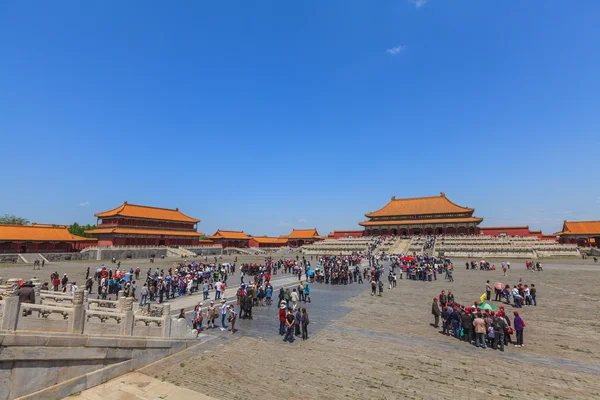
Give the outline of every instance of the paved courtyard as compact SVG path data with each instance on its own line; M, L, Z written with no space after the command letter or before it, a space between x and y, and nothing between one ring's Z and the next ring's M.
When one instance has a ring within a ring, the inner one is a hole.
M545 260L543 272L528 272L522 262L513 261L507 278L499 271L465 271L464 261L456 260L455 283L448 283L442 279L429 283L402 280L394 290L385 290L383 297L371 297L367 284L335 287L313 285L313 304L307 305L311 318L310 339L305 342L298 340L293 344L283 343L277 332L277 308L257 307L254 321L240 321L238 334L230 336L218 329L207 332L215 339L147 367L140 371L151 379L184 388L216 398L229 399L279 399L288 397L330 399L430 399L449 398L472 399L488 398L541 399L581 399L600 398L600 315L599 266L584 260ZM534 283L538 289L538 306L520 309L526 323L525 348L508 347L505 352L483 350L442 335L429 324L434 321L430 313L431 301L444 289L453 291L460 303L475 301L484 292L485 280L516 284L521 276L524 283Z
M148 382L167 384L215 398L230 399L254 398L273 399L286 397L291 389L297 397L329 399L371 398L380 399L412 398L429 399L444 397L462 398L577 399L600 398L600 289L600 266L589 260L543 260L544 272L526 271L523 261L511 261L512 267L505 278L501 271L465 271L464 260L456 260L455 282L450 283L440 278L432 283L398 280L398 287L392 290L385 289L383 297L371 297L368 284L341 286L312 284L313 304L306 304L311 320L309 341L285 344L278 335L277 307L254 307L254 320L242 320L237 324L238 332L232 336L218 328L203 333L213 339L141 370ZM469 304L483 294L486 280L514 285L521 277L526 284L534 283L538 290L538 307L524 307L520 312L527 324L524 348L508 347L504 353L492 350L482 350L442 335L429 324L433 321L430 311L432 298L437 297L442 289L452 290L460 303ZM0 276L28 278L38 275L43 283L52 270L68 274L72 279L82 283L88 266L93 271L102 261L49 263L42 271L33 271L29 265L0 265ZM149 267L167 268L179 260L172 258L150 263L146 260L124 260L122 269L139 266L144 272ZM194 295L172 300L172 310L192 307L201 297ZM275 287L296 285L296 277L281 274L273 278ZM230 276L228 297L232 299L239 275ZM238 256L238 262L261 262L263 256ZM132 398L130 391L121 383L124 398ZM236 256L224 256L219 262L233 261ZM152 398L138 393L135 398ZM116 265L104 262L110 268Z

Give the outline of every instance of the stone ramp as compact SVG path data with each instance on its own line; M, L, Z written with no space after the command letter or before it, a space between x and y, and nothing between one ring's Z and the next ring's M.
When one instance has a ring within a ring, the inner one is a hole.
M137 372L132 372L114 379L90 389L85 390L79 393L77 398L84 400L152 400L156 399L183 400L195 399L200 400L212 400L213 398L189 389L177 386L171 383L158 380L147 375ZM74 397L70 396L64 399L71 399Z

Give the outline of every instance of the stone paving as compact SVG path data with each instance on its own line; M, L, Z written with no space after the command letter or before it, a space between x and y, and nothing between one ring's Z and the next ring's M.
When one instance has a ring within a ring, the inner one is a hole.
M313 286L313 304L307 307L311 316L311 338L305 342L298 340L293 344L283 343L277 333L277 309L255 308L255 320L239 322L239 336L225 338L223 331L213 333L223 339L201 354L188 354L184 363L159 362L143 370L149 376L218 398L229 399L255 398L270 399L289 397L290 393L299 398L344 399L364 398L385 399L411 398L420 399L459 398L579 399L600 398L599 292L596 286L600 275L600 268L584 263L559 261L544 264L544 272L527 272L522 263L512 262L508 277L503 277L501 271L467 271L457 267L454 284L440 280L428 283L401 280L394 290L385 290L383 297L371 297L367 284L342 287ZM524 307L520 312L527 323L524 348L519 349L509 346L504 353L492 350L483 350L443 335L429 325L433 320L430 313L431 301L443 289L452 289L460 302L468 303L480 297L487 279L514 285L522 275L524 283L535 283L538 290L538 307Z

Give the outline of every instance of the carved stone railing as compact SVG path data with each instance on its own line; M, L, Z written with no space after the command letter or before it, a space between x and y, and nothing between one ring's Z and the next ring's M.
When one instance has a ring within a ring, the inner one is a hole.
M105 311L111 312L112 311L118 311L119 307L119 301L108 300L96 299L88 299L88 309L92 310Z
M111 319L115 320L117 324L121 324L122 320L125 318L125 314L121 313L113 312L102 311L92 310L86 310L85 312L86 318L86 322L94 322L89 320L93 318L98 318L101 323L105 323L106 321Z
M164 319L165 318L158 317L154 317L142 316L136 315L134 319L134 324L137 325L139 321L145 324L145 326L151 326L151 324L153 324L157 327L161 327L163 325Z
M69 303L71 306L73 303L73 296L69 295L61 294L57 294L50 292L46 291L42 291L40 292L40 296L42 303L43 304L47 304L43 301L45 300L49 300L53 302L54 303Z
M6 293L0 301L0 330L15 331L35 331L128 336L165 337L193 337L192 331L185 320L172 319L170 315L170 304L142 306L134 310L134 299L130 297L125 297L123 292L119 292L117 300L88 299L87 292L80 288L72 295L40 290L39 280L32 279L37 304L20 303L18 293L18 279L11 279L6 282Z
M139 307L135 314L147 317L162 317L170 314L170 305L162 304L152 305L154 304L148 304L143 306L139 306Z
M73 308L59 307L49 305L35 304L22 303L20 308L24 315L33 315L34 310L38 312L38 318L48 318L49 315L54 314L61 314L64 320L68 320L73 312ZM30 316L25 318L31 318Z

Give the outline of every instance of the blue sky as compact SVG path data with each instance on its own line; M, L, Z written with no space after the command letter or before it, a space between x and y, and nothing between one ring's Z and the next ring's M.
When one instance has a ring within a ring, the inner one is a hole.
M486 226L524 224L551 232L559 230L564 219L599 219L600 191L596 183L600 98L599 1L509 1L383 0L375 2L347 0L289 2L285 1L168 2L148 1L51 1L0 1L0 120L2 188L0 211L47 223L94 222L93 214L127 202L178 208L202 221L198 230L212 234L216 229L242 229L251 234L285 234L293 228L318 228L323 235L334 229L357 229L364 213L380 208L391 198L436 195L443 191L456 203L474 208Z

